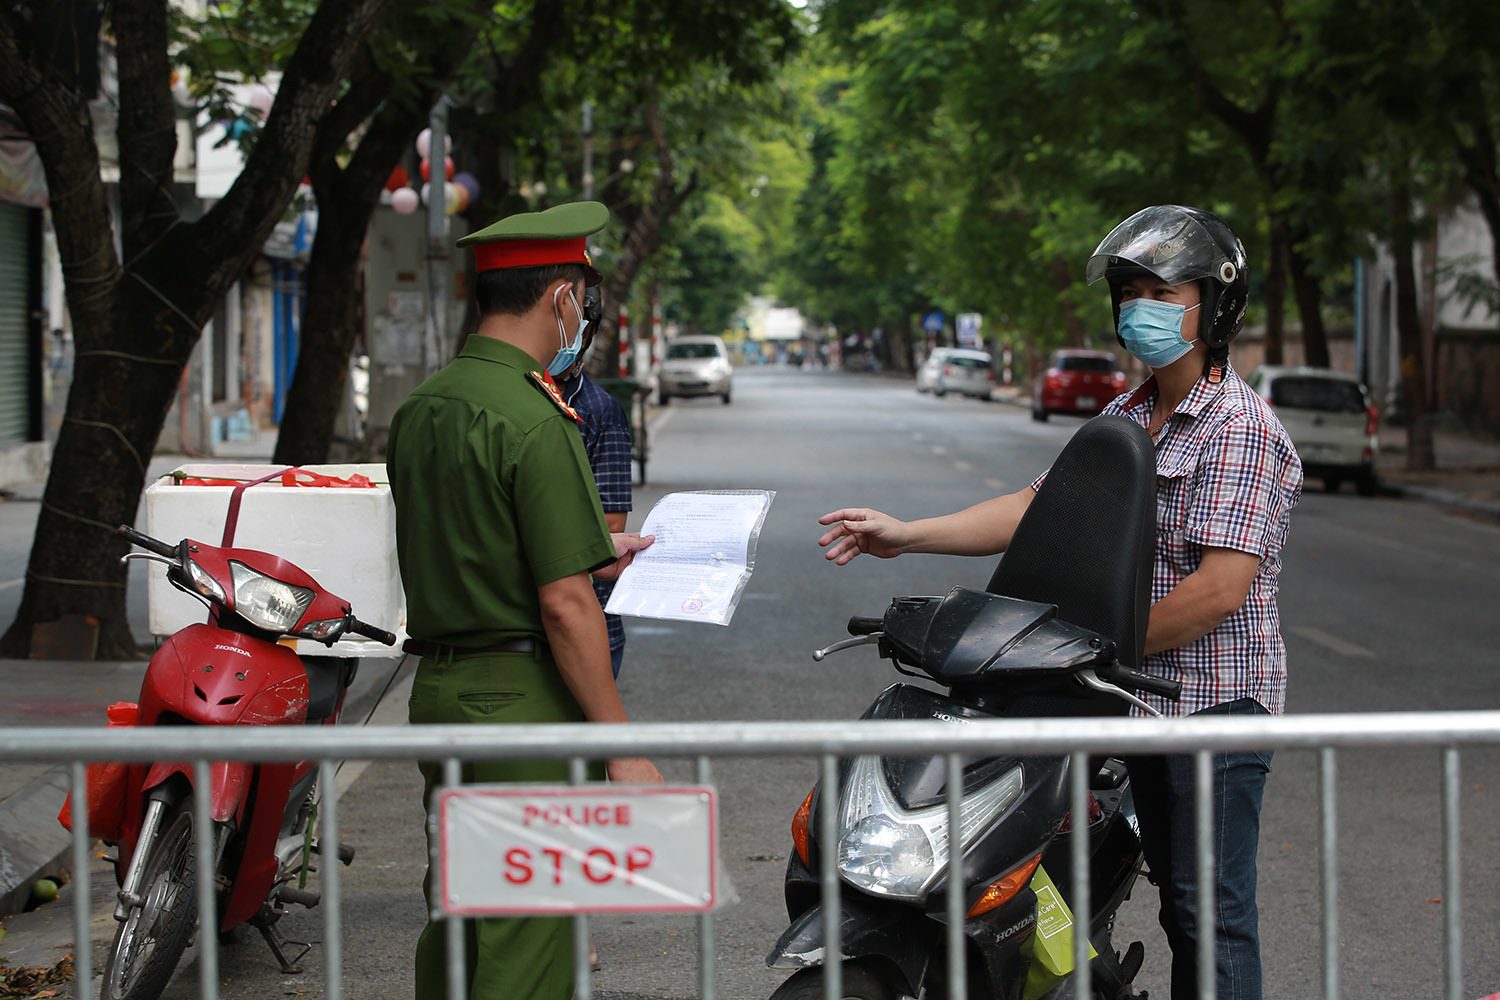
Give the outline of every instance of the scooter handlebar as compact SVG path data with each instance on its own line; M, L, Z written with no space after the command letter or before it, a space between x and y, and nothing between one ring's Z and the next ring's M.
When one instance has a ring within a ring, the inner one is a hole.
M126 539L132 543L151 552L167 557L174 557L177 553L177 546L156 539L125 525L119 525L116 530L116 534Z
M857 636L867 635L883 631L884 627L883 619L870 617L855 616L848 619L847 630L850 635Z
M1117 664L1110 671L1108 679L1122 687L1155 694L1172 701L1180 700L1182 684L1178 681L1172 681L1157 677Z
M394 646L398 638L392 633L351 617L348 631L377 641L390 646Z

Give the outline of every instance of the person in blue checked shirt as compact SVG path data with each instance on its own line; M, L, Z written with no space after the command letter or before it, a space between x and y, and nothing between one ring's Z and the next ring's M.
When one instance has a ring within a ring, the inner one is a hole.
M559 378L561 393L582 419L579 427L607 525L611 532L624 532L628 514L632 509L632 448L628 416L619 401L589 378L585 371L585 358L592 344L602 312L601 297L598 288L589 288L584 295L583 312L589 322L579 360ZM618 678L623 658L625 635L620 615L605 614L613 674ZM595 579L593 588L602 608L608 602L615 582Z
M1275 597L1290 514L1301 494L1303 468L1279 420L1228 364L1228 345L1242 327L1248 292L1244 246L1219 218L1194 208L1166 204L1137 211L1109 233L1086 264L1087 281L1108 280L1119 342L1152 370L1151 378L1104 409L1141 423L1155 440L1158 472L1157 536L1146 650L1146 672L1182 683L1180 702L1147 697L1163 714L1279 714L1284 711L1287 671ZM1255 867L1261 806L1272 754L1253 752L1217 753L1213 759L1216 981L1219 1000L1259 1000L1262 994ZM1198 917L1195 859L1193 761L1189 754L1129 759L1142 846L1161 899L1160 920L1172 948L1172 1000L1196 997ZM1029 487L946 516L906 522L867 508L845 508L820 517L827 558L843 566L862 552L886 559L910 551L984 556L1003 552L1042 478Z

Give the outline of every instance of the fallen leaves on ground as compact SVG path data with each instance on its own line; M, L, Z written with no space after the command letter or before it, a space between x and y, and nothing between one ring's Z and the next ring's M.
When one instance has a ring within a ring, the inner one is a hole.
M0 995L18 1000L46 1000L60 996L59 987L67 985L73 981L73 956L69 953L50 968L27 966L12 967L0 961Z

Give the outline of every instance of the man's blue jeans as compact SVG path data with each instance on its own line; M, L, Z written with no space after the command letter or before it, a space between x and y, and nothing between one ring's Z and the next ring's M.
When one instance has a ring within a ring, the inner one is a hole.
M1217 1000L1261 1000L1262 990L1256 897L1259 823L1265 781L1270 769L1270 751L1215 753L1211 766L1217 915L1215 923ZM1194 764L1192 754L1128 758L1143 850L1153 880L1159 888L1161 904L1159 918L1172 950L1172 1000L1194 1000L1197 996L1198 917L1195 842ZM1210 708L1199 714L1268 714L1257 702L1248 698Z

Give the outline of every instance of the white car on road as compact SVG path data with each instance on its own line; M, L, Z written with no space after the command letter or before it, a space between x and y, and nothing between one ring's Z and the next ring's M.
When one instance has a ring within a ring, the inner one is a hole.
M687 336L668 341L658 380L659 401L665 405L674 397L718 395L726 406L731 402L732 384L732 367L724 342L717 336Z
M1328 492L1336 492L1344 480L1353 480L1360 495L1371 496L1379 490L1375 464L1378 453L1378 413L1364 385L1354 375L1325 368L1275 366L1265 365L1256 370L1248 380L1251 387L1268 402L1287 431L1301 459L1306 477L1321 477Z

